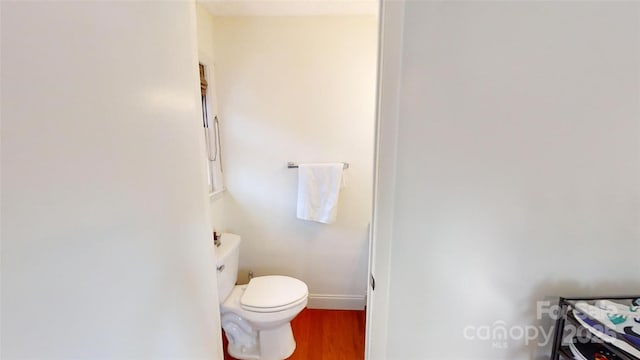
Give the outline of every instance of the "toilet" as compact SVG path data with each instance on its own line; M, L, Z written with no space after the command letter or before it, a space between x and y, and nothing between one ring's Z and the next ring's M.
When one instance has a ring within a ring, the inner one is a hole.
M238 271L240 236L229 233L222 233L216 252L216 258L218 289L222 327L229 341L228 353L237 359L282 360L292 355L296 346L290 323L307 305L308 289L306 283L291 277L277 275L254 277L245 285L236 285Z

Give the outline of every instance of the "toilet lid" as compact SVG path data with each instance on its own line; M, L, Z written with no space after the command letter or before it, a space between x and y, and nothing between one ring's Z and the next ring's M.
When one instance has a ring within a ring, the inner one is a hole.
M286 276L273 275L267 276L255 277L251 279L244 293L240 299L240 303L243 307L251 309L265 309L281 307L290 304L295 303L304 298L308 295L308 289L305 283L297 279Z

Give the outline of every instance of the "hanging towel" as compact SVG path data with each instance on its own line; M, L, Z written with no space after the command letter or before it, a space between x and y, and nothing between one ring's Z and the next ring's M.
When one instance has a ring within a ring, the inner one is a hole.
M298 173L298 190L297 217L304 220L315 221L328 224L334 222L336 218L338 201L342 178L344 163L323 163L321 164L299 164Z

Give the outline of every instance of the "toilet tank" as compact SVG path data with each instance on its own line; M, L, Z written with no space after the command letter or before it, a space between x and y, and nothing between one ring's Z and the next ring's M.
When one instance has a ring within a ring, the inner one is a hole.
M239 235L228 233L222 233L220 239L220 245L215 249L216 257L217 277L219 302L222 303L229 295L233 289L236 283L238 274L239 254L239 248L241 240Z

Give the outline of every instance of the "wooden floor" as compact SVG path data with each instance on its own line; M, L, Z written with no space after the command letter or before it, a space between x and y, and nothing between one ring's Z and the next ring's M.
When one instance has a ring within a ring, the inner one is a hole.
M290 360L357 360L364 359L365 331L365 311L330 310L304 309L292 322L292 328L297 347ZM226 354L226 339L223 335L225 350L225 360L236 359Z

